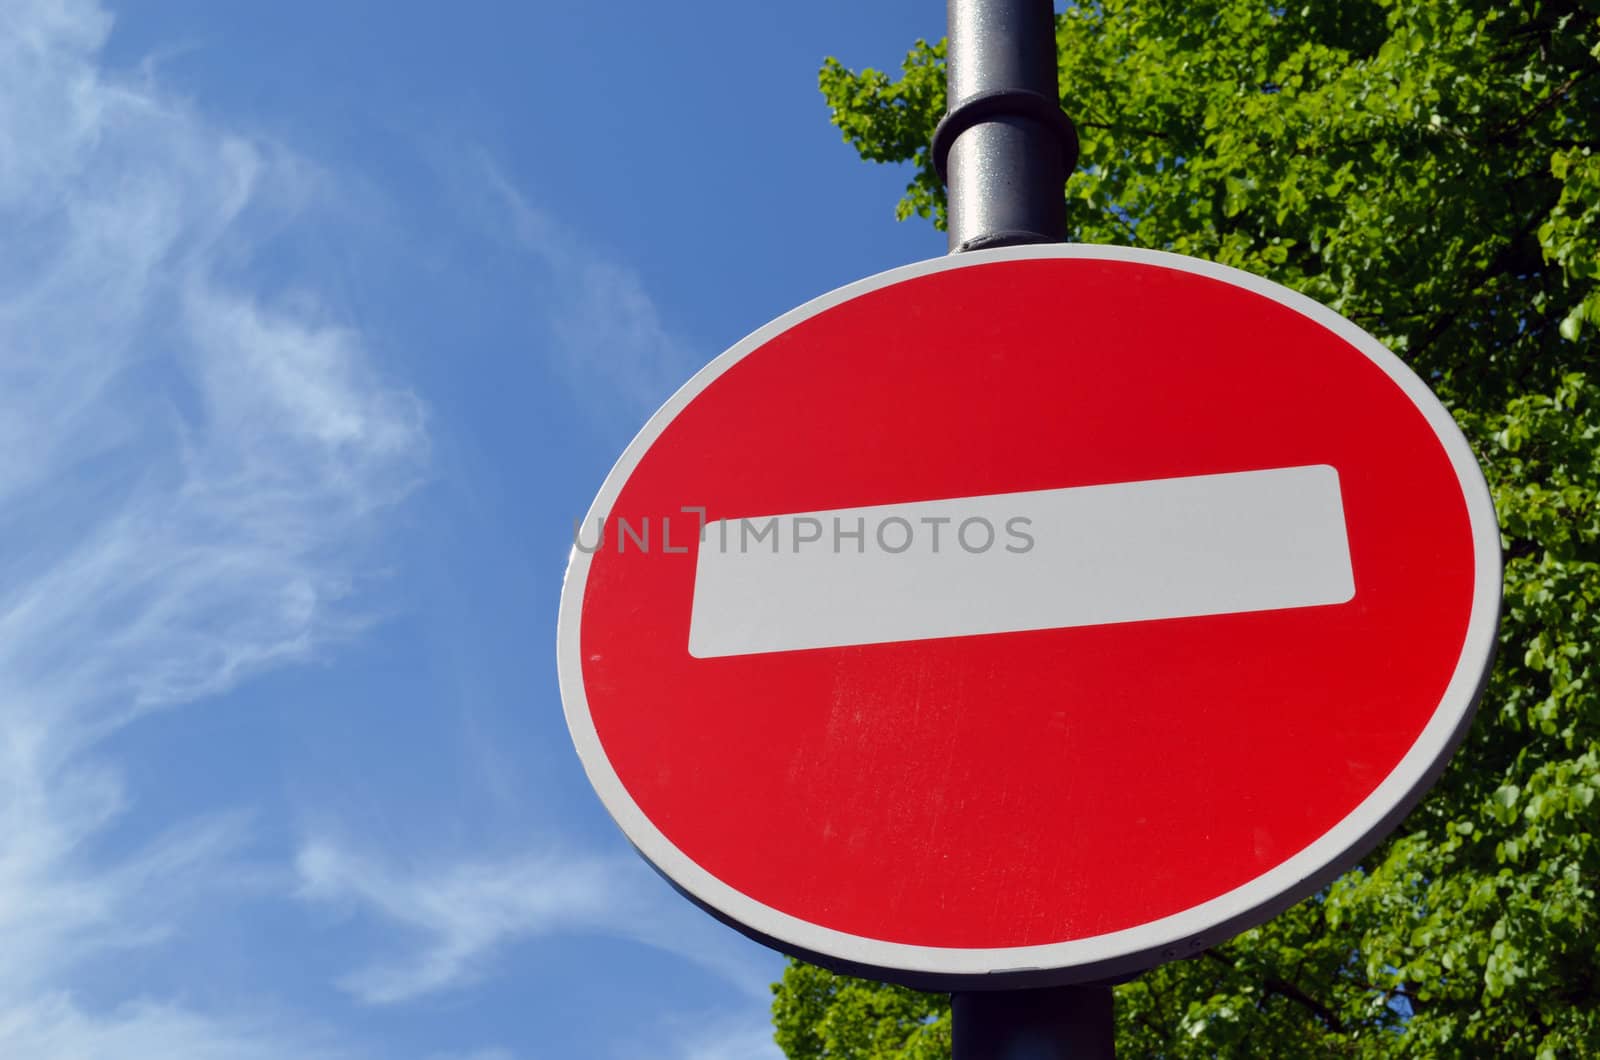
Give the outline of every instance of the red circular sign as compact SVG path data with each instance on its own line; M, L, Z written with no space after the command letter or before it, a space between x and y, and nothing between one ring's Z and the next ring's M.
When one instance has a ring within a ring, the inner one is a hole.
M612 471L579 534L561 603L558 664L569 723L592 783L633 844L688 895L771 945L842 966L918 983L1001 977L1060 981L1116 973L1210 944L1312 892L1384 833L1420 797L1465 729L1490 661L1500 589L1498 538L1488 492L1464 439L1423 383L1372 338L1320 305L1249 274L1170 254L1072 245L981 252L909 266L847 287L790 313L710 363L652 419Z

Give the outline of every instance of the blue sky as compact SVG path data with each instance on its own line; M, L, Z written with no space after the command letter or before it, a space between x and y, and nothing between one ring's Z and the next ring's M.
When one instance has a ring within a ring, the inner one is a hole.
M766 1005L782 961L688 907L630 852L585 784L561 718L552 656L558 590L573 525L628 437L691 371L773 316L848 280L944 252L941 235L891 216L905 173L860 163L828 124L814 74L829 53L854 66L895 64L913 39L943 34L941 3L691 4L278 2L7 0L0 12L0 556L0 1055L31 1058L398 1058L480 1060L562 1057L772 1058Z

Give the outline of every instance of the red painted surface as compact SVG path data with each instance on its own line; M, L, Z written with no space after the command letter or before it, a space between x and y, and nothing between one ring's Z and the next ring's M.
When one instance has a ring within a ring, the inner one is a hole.
M1139 925L1230 891L1298 852L1350 812L1398 763L1432 714L1459 655L1473 592L1467 507L1445 453L1419 412L1380 369L1330 331L1260 295L1191 274L1133 263L1070 259L993 263L914 279L822 312L750 354L690 403L644 457L617 500L608 545L594 556L581 617L586 696L606 754L635 802L674 844L714 875L758 901L823 927L924 947L1009 947L1066 941ZM698 660L686 651L695 558L688 505L704 505L714 519L1325 463L1340 472L1357 593L1349 604L1248 614ZM616 551L615 520L667 516L686 555Z

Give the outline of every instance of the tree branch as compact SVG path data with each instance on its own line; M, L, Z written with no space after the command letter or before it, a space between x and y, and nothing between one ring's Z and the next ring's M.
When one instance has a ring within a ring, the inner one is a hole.
M1596 72L1597 68L1591 67L1573 75L1526 112L1489 136L1487 143L1491 145L1503 144L1514 135L1522 131L1535 119L1566 97L1575 86Z
M1332 1032L1342 1034L1345 1030L1343 1023L1329 1007L1307 994L1296 985L1281 979L1269 977L1262 980L1262 986L1265 993L1274 994L1299 1004L1317 1018ZM1207 948L1202 955L1224 964L1229 970L1237 971L1237 967L1233 961L1213 948Z
M1310 996L1294 984L1280 979L1268 978L1263 984L1267 992L1276 994L1298 1003L1316 1016L1334 1033L1344 1034L1344 1024L1333 1011L1321 1002Z
M1079 127L1100 129L1116 133L1128 133L1152 138L1169 139L1169 134L1160 130L1123 126L1112 123L1084 119L1076 122Z

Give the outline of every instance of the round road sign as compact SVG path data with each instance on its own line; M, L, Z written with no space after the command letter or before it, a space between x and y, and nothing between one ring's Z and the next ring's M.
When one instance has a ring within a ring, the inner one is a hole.
M1363 330L1297 293L1226 267L1157 252L1064 244L979 252L910 265L839 289L776 320L709 363L650 420L610 473L577 536L560 605L558 667L568 721L588 776L627 837L674 885L719 917L778 948L847 970L932 987L1016 986L1113 976L1220 941L1315 891L1377 841L1418 800L1464 732L1490 666L1500 595L1499 537L1488 491L1464 437L1422 381Z

